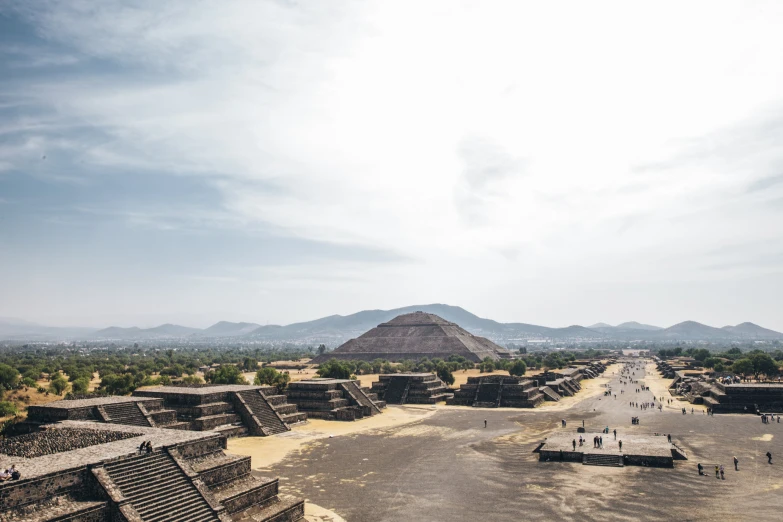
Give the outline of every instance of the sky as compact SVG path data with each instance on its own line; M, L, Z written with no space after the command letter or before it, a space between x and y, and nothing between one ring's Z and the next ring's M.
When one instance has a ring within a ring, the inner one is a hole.
M283 324L330 315L437 302L460 306L487 319L557 326L634 320L664 326L690 319L717 326L748 321L783 331L783 3L775 1L539 2L377 1L67 1L0 0L0 315L57 326L153 326L167 321L201 328L220 320Z

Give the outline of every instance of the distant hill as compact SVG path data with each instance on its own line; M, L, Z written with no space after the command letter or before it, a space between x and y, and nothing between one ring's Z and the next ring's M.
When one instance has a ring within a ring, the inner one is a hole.
M728 336L726 330L709 326L693 321L686 321L655 332L655 337L660 339L681 340L711 340L724 339L733 337L730 332Z
M523 323L502 323L477 316L460 307L443 304L428 304L411 306L388 310L366 310L345 316L331 315L314 320L286 325L260 325L255 323L221 321L205 329L200 329L171 324L165 324L149 329L112 327L99 330L84 328L52 328L14 319L0 318L0 339L21 340L109 339L124 340L238 338L260 341L295 341L313 343L340 344L398 316L418 311L434 314L458 325L473 334L488 338L499 343L512 343L535 339L548 339L560 341L613 340L641 341L783 339L783 334L748 322L721 328L716 328L693 321L687 321L665 328L630 321L614 326L604 323L597 323L589 327L577 325L555 328Z
M735 326L726 326L721 329L731 332L733 334L743 338L762 339L780 339L783 335L779 332L764 328L751 322L744 322Z
M235 323L233 322L221 321L199 332L200 335L208 337L225 337L242 336L250 333L261 326L255 323L241 322Z
M625 322L620 324L615 327L621 329L640 330L655 331L662 330L663 328L656 326L639 323L635 321L631 321L629 322Z

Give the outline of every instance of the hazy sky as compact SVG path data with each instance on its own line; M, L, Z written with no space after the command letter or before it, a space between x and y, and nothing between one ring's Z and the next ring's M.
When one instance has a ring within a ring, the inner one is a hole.
M783 331L783 1L600 2L312 1L0 1L0 314L56 325L153 325L168 321L200 327L222 319L285 324L331 314L435 302L458 305L486 318L557 326L635 320L666 326L689 318L717 326L749 321Z

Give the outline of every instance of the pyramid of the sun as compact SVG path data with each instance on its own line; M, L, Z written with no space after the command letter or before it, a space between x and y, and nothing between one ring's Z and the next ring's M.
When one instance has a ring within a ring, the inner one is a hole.
M383 359L391 361L430 359L435 358L445 359L452 355L460 355L473 362L478 362L489 356L493 360L511 357L508 351L485 338L473 335L457 325L433 314L421 312L416 312L399 316L386 323L381 324L355 339L351 339L333 351L314 358L312 363L322 363L332 358L348 360L360 360L371 361L377 359Z

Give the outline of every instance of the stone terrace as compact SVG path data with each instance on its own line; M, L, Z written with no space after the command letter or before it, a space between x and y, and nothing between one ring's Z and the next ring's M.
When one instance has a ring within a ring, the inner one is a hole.
M660 435L625 434L617 438L623 443L620 451L618 440L614 440L612 433L578 433L574 431L567 433L559 433L549 436L539 450L539 457L541 461L560 461L562 452L562 460L592 465L604 465L613 466L636 465L659 467L672 467L674 458L685 458L683 453L674 445L669 443L666 436ZM603 437L603 448L593 448L593 440L595 436ZM578 445L580 435L585 440L582 446ZM573 440L578 442L574 451Z
M41 435L59 430L100 431L129 435L131 438L61 452L55 457L20 458L0 454L3 465L15 464L22 474L22 479L0 483L0 522L16 520L100 521L104 520L136 522L144 520L194 522L244 520L285 522L300 520L304 517L304 502L278 494L278 480L251 476L250 458L225 454L226 438L218 433L170 430L79 421L65 421L54 425L47 425ZM138 447L142 441L151 441L153 453L138 453Z
M496 375L489 376L469 377L467 383L462 385L456 392L453 398L446 402L451 405L462 405L478 407L509 407L530 408L538 406L546 399L539 389L535 381L519 377Z
M197 385L193 386L160 386L135 391L133 396L162 400L166 407L175 410L177 421L181 424L181 428L199 431L216 430L228 436L239 436L248 434L260 436L272 435L290 430L290 425L306 421L306 415L297 411L296 405L287 403L285 395L279 394L276 387L247 385Z
M286 391L287 398L310 417L334 420L354 420L377 414L386 406L386 402L378 399L377 395L366 388L361 387L358 380L316 378L307 380L298 381L290 383Z
M453 397L445 383L432 373L399 373L401 374L381 375L378 381L372 383L371 391L375 393L388 404L404 404L408 403L421 404L435 404Z
M27 422L17 428L21 431L28 430L35 430L38 424L66 420L91 420L108 423L132 425L147 427L164 427L177 428L176 413L172 410L164 409L162 400L153 398L118 396L101 396L88 399L68 400L61 400L42 405L28 407L28 413Z

